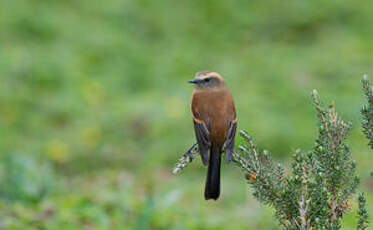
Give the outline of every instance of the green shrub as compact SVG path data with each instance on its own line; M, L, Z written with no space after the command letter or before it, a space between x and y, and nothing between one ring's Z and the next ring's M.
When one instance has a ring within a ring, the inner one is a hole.
M47 161L41 162L30 156L23 154L9 154L4 156L0 163L0 199L11 201L34 202L38 202L50 194L54 186L54 173L51 166Z

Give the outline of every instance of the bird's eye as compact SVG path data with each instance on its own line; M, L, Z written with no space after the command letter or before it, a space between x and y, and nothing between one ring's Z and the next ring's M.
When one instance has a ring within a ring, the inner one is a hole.
M205 78L204 80L205 82L209 82L210 80L210 78Z

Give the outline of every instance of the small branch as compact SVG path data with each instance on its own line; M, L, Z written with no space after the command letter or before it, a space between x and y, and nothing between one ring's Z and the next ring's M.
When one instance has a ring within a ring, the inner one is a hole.
M249 159L253 159L251 161L251 166L252 164L254 168L251 170L247 170L248 172L253 171L255 171L252 173L259 174L260 174L260 167L259 163L260 163L258 156L259 155L258 152L257 148L254 143L252 138L246 132L242 130L240 130L239 133L245 140L248 144L250 149L253 154L254 158L251 158L248 156ZM249 153L248 149L247 151L243 146L240 146L241 150L246 153ZM246 165L248 165L247 163Z
M172 171L173 174L178 174L183 169L186 167L192 162L196 155L198 156L199 151L197 142L193 145L187 150L179 160L177 164Z
M310 199L307 199L307 195L308 191L307 182L306 168L304 167L302 167L302 180L301 195L299 203L298 201L299 207L299 213L300 225L298 224L299 229L304 230L310 230L311 228L310 223L310 219L308 219L308 214Z
M175 175L179 173L185 168L193 161L195 157L199 155L198 143L195 143L186 151L178 161L178 162L174 168L173 169L171 173ZM252 170L249 166L249 164L246 159L242 157L235 150L233 153L233 161L238 164L243 168L244 168L246 172L251 172L256 173L256 170ZM243 151L248 151L243 146L239 146L239 148ZM244 131L239 131L242 132Z
M366 207L366 201L364 193L360 193L358 199L358 209L357 213L358 221L357 230L364 230L368 228L369 221L368 220L369 217L368 214Z
M247 160L242 157L237 153L234 150L233 155L233 161L241 166L241 168L242 168L247 172L253 171L247 166L249 165L247 161ZM241 146L240 146L240 147L244 148Z

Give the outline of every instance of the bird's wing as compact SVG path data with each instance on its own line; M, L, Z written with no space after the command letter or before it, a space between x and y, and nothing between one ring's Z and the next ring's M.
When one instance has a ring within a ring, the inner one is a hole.
M231 119L228 119L227 124L226 140L225 144L226 162L229 163L231 161L234 150L234 146L235 138L237 127L237 123L236 112L234 107L233 100L232 101L232 106L229 108L233 108L232 113L231 112L232 116Z
M198 114L194 112L193 111L193 116L194 128L197 141L199 147L199 151L202 159L202 161L205 166L208 164L209 154L211 146L209 126L210 125L206 124L203 120L198 119Z

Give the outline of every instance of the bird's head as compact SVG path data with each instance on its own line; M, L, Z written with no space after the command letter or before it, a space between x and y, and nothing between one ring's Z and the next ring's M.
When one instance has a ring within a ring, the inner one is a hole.
M214 72L206 71L202 71L204 72L199 72L195 75L194 79L188 82L194 84L196 88L201 89L205 89L216 88L221 87L225 85L223 80L221 76L218 73Z

